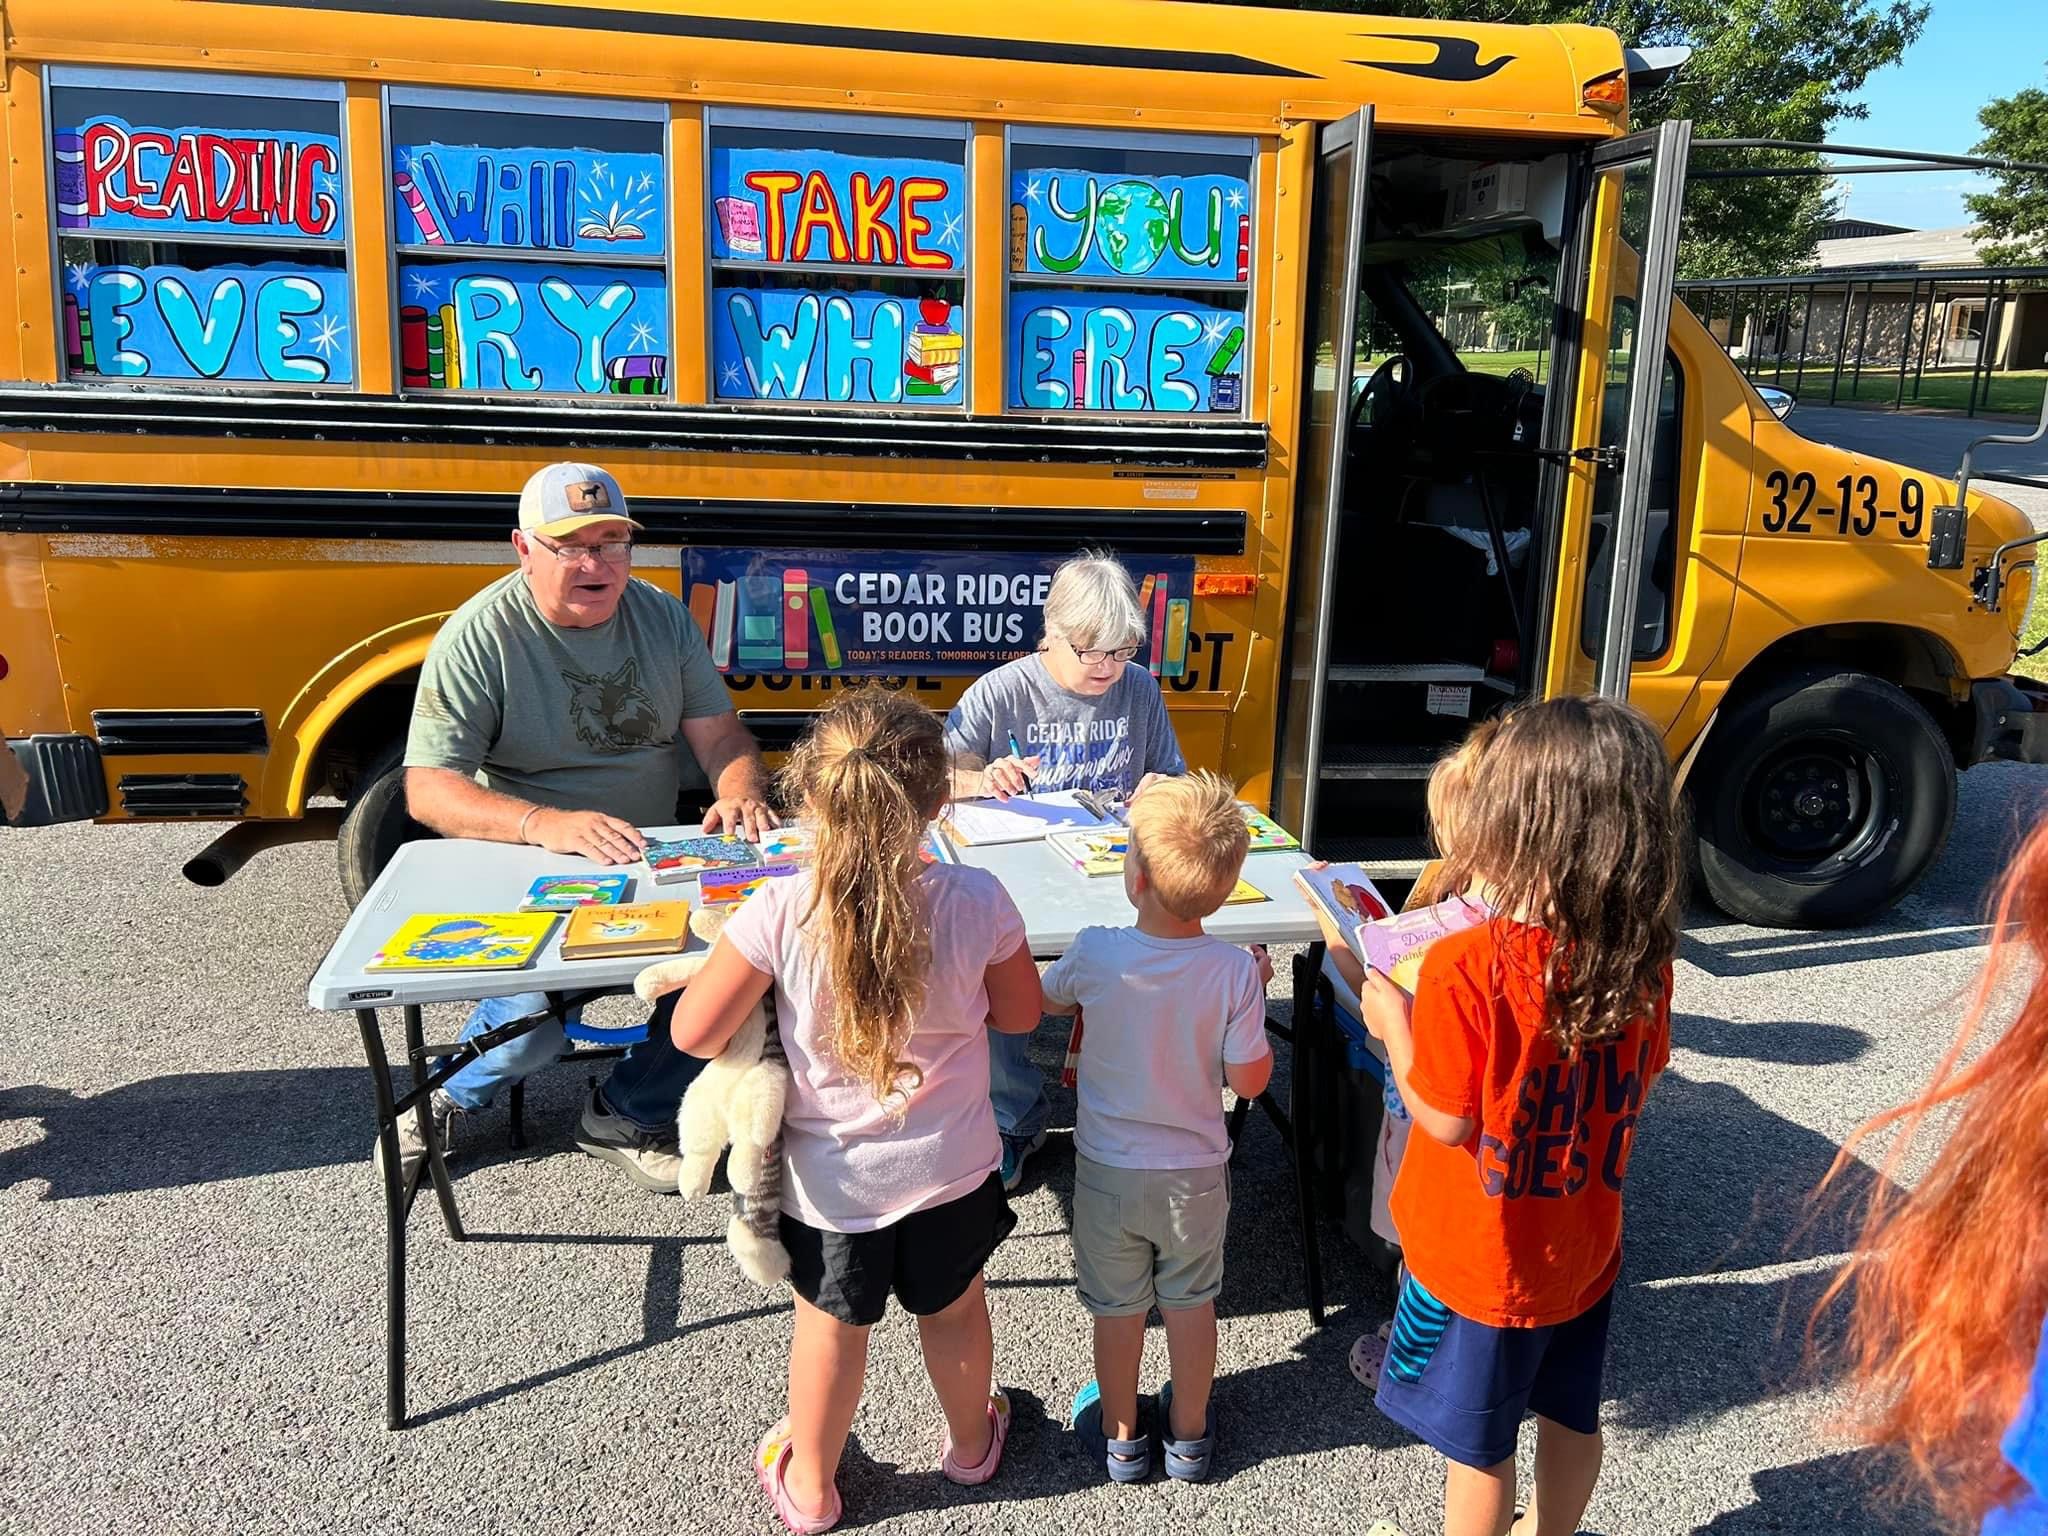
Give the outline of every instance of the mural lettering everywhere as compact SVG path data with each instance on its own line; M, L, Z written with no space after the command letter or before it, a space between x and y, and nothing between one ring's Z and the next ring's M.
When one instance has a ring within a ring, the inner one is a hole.
M793 151L715 146L711 158L712 254L715 260L767 264L834 263L924 273L958 271L965 245L961 165L919 157L867 158L827 150Z
M1021 288L1012 292L1009 341L1012 372L1007 403L1013 408L1050 411L1073 409L1130 413L1210 411L1236 413L1242 409L1242 374L1245 334L1242 310L1204 305L1168 295L1136 291L1117 294L1068 292Z
M1250 242L1250 190L1246 178L1234 176L1136 176L1063 169L1031 169L1013 174L1010 220L1010 270L1067 277L1136 277L1198 281L1244 282L1248 278Z
M338 139L330 134L218 132L200 128L136 127L117 117L98 115L74 127L58 126L52 137L58 228L65 233L139 233L161 238L184 234L257 234L280 240L341 239L343 203Z
M751 400L780 399L906 405L959 404L964 343L959 308L944 298L906 299L873 292L719 286L713 292L713 361L715 398Z
M348 339L349 293L346 273L338 269L269 264L261 266L69 266L63 312L68 371L76 376L346 385L351 382L353 347Z
M664 249L666 187L660 153L603 154L579 149L488 149L431 143L395 146L392 173L397 244L413 247L462 246L541 251L587 251L615 255L660 255Z
M400 351L403 382L407 389L454 388L517 392L666 394L668 317L665 282L659 269L517 262L404 263L400 268Z

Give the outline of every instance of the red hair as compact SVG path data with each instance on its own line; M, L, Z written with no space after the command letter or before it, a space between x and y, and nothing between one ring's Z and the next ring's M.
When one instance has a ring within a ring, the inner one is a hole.
M1845 1346L1856 1435L1869 1443L1897 1447L1944 1517L1973 1531L1989 1509L2010 1502L2024 1487L1998 1445L2027 1391L2048 1298L2048 822L2026 840L1997 891L1991 953L1958 1035L1919 1096L1872 1119L1846 1142L1821 1188L1840 1176L1863 1140L1899 1126L1872 1191L1859 1249L1820 1302L1823 1310L1853 1284L1854 1302ZM1952 1106L1953 1131L1915 1190L1905 1194L1893 1178L1930 1115ZM2034 962L2024 1002L2003 1034L1969 1061L1971 1047L2018 962Z

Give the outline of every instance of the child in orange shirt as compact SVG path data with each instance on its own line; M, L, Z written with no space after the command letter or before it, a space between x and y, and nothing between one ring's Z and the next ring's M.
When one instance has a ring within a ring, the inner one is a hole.
M1497 915L1487 923L1438 940L1426 954L1414 999L1342 950L1337 961L1357 990L1415 1124L1392 1197L1407 1266L1377 1397L1382 1410L1447 1456L1445 1536L1571 1536L1585 1511L1601 1466L1599 1411L1612 1291L1621 1264L1622 1188L1639 1111L1669 1055L1669 1007L1682 863L1668 761L1655 728L1631 707L1579 696L1524 707L1481 729L1431 803L1456 826L1438 888L1483 897ZM1517 1429L1527 1412L1538 1416L1537 1481L1523 1519L1514 1523Z

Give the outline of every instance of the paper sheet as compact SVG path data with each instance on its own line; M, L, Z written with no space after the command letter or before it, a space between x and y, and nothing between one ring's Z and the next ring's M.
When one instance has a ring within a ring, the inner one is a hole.
M1080 804L1071 790L1015 797L1006 801L976 800L954 802L945 820L951 836L962 845L973 846L1029 841L1042 838L1054 831L1087 830L1111 825Z

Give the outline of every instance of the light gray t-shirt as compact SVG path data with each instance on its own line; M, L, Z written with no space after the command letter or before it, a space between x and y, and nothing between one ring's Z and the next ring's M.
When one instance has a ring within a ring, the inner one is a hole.
M641 580L629 580L613 618L589 629L556 626L541 615L522 572L515 571L486 587L454 612L435 637L423 666L405 753L405 766L448 768L471 775L488 788L554 808L600 810L644 826L673 824L684 773L701 783L703 775L679 734L682 720L727 714L733 706L696 623L682 601Z
M1230 1148L1221 1102L1225 1066L1254 1064L1267 1054L1265 997L1256 959L1249 952L1215 937L1161 938L1130 928L1084 927L1063 956L1044 973L1042 984L1048 1003L1083 1009L1083 1033L1077 1072L1076 1152L1100 1164L1126 1169L1167 1170L1212 1167L1228 1161Z
M986 673L969 687L947 716L946 739L949 750L988 762L1008 754L1013 734L1023 757L1041 759L1033 780L1033 790L1084 789L1130 795L1144 774L1182 775L1187 769L1157 682L1147 670L1131 662L1106 692L1094 697L1066 690L1055 681L1040 655L1033 653Z

